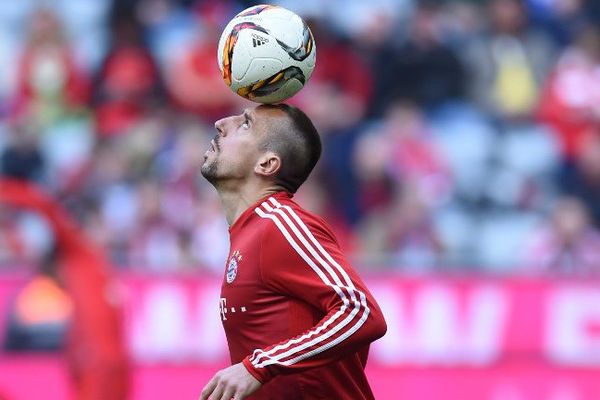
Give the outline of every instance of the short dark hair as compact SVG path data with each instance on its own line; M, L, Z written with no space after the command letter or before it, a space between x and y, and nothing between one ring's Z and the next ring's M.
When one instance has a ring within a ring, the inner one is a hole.
M322 147L320 137L310 118L299 108L286 104L261 105L261 107L276 109L283 111L289 119L289 123L279 126L269 127L271 130L261 145L262 150L270 150L280 156L282 164L275 180L275 184L282 187L290 193L295 193L306 180L320 158Z

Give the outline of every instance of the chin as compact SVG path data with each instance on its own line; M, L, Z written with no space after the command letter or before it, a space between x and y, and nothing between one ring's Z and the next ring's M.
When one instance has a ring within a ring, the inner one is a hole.
M217 169L217 165L216 161L210 162L206 161L202 166L200 171L203 177L208 181L212 183L216 182L218 180Z

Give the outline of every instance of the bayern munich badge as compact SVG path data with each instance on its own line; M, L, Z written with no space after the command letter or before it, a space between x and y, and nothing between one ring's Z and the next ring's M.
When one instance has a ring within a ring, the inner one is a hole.
M226 272L226 279L227 283L232 283L235 279L237 275L238 265L241 260L242 260L242 256L239 251L240 250L236 250L232 255L229 260L229 261Z

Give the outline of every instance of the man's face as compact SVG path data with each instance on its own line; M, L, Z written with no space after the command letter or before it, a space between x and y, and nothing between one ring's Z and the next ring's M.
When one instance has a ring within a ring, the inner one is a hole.
M217 133L205 155L204 163L201 169L202 175L213 185L226 182L243 181L252 175L254 169L262 152L258 147L268 131L268 127L278 111L259 107L246 109L242 114L221 119L214 124Z

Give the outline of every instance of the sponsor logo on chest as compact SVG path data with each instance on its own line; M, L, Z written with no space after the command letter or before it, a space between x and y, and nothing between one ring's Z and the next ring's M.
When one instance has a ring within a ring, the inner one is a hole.
M235 306L227 307L227 299L225 298L220 298L219 307L219 311L221 315L221 319L224 321L228 321L227 316L228 313L232 314L239 313L246 313L248 307L244 306L239 306L236 308Z

